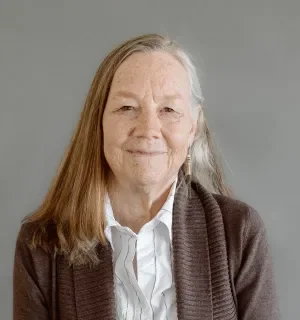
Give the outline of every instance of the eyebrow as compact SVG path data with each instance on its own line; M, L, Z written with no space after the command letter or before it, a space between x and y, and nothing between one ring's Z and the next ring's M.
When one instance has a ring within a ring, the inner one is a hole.
M133 92L121 90L121 91L116 92L114 95L115 98L120 97L131 98L135 98L133 99L139 100L139 96ZM183 100L183 98L181 94L177 93L169 95L165 95L161 98L164 100L174 100L179 99Z

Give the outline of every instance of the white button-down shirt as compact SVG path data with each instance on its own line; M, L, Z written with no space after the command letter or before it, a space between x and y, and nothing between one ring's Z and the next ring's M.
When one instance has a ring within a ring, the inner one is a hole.
M105 230L105 234L113 249L113 262L115 282L115 290L117 314L117 319L138 320L176 320L177 316L175 288L172 265L172 213L174 197L177 179L172 186L167 199L162 208L154 218L143 226L138 234L134 233L130 228L122 226L115 220L109 197L106 193L105 200L105 213L107 224ZM137 265L137 278L133 268L133 260L136 255Z

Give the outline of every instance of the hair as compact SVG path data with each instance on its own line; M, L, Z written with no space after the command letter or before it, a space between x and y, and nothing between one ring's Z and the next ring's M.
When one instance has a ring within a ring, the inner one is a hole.
M197 117L197 128L195 137L190 149L191 159L191 180L200 184L211 192L230 196L231 192L225 181L221 166L217 156L213 149L212 138L203 113L203 95L195 67L189 54L185 51L175 42L166 37L155 34L147 34L130 39L117 47L107 55L97 70L88 93L78 124L59 166L57 172L41 205L23 220L23 223L31 223L32 234L30 244L34 248L41 246L46 250L54 253L67 255L70 264L95 263L99 262L96 249L98 243L107 244L104 232L105 225L104 204L104 198L108 185L109 167L104 156L103 143L102 118L110 88L115 72L123 61L135 52L168 52L179 61L187 71L190 83L191 93L191 109L193 117Z

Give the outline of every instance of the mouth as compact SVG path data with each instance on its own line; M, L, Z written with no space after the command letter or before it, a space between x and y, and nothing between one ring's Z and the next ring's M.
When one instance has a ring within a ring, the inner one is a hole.
M151 152L140 150L126 150L130 153L135 155L146 156L154 156L163 154L166 152L158 152L160 151Z

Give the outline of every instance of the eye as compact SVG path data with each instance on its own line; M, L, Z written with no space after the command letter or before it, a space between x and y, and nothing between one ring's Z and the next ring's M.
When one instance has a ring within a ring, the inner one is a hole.
M168 113L175 112L175 110L169 107L165 107L164 110L165 111Z
M125 105L126 106L122 106L119 110L124 111L134 110L135 108L131 106Z

